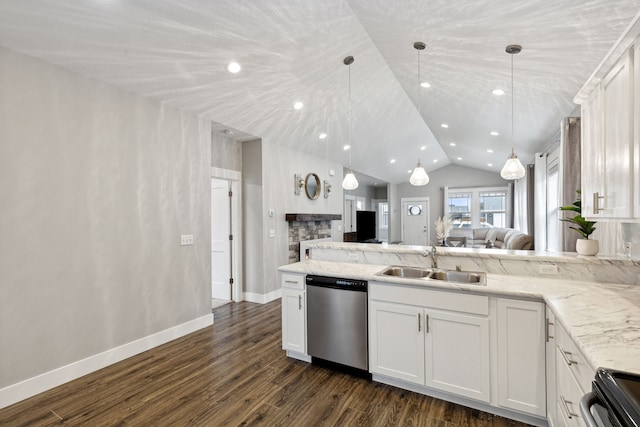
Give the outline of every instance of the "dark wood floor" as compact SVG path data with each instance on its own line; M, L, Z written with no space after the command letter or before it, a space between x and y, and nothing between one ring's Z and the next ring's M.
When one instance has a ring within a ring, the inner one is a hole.
M211 426L263 425L274 426L352 426L393 426L404 425L446 427L459 426L524 426L519 423L464 407L287 358L281 348L280 300L264 305L249 303L228 304L215 310L215 325L196 332L41 394L0 411L0 426L48 426L71 425L104 426L177 426L188 425Z

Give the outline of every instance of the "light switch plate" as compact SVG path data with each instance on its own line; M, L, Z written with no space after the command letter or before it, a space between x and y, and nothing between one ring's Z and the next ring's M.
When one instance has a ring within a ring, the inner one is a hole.
M193 245L194 241L193 235L181 235L181 246L192 245Z
M275 236L275 230L271 229L269 231L269 236L270 238L274 238Z

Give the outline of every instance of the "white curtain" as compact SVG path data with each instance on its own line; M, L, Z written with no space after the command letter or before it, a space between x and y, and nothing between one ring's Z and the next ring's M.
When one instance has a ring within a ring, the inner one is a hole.
M535 191L534 196L534 213L535 223L534 247L538 250L546 250L547 221L546 214L546 155L539 153L535 153L535 164L534 187Z
M527 175L521 179L515 181L514 186L514 228L521 231L526 234L530 234L530 230L528 228L528 194Z

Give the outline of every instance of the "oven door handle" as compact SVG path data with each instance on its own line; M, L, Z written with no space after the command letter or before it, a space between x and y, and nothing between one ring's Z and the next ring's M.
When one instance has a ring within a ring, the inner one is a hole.
M598 402L598 398L596 394L592 391L583 396L580 401L579 405L582 416L585 423L587 427L600 427L599 425L590 412L590 408L593 404Z

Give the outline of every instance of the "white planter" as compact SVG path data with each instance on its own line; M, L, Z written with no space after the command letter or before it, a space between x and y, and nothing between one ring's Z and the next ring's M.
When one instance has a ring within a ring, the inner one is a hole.
M597 240L587 239L578 239L576 242L576 250L579 255L588 256L593 256L597 254L599 250L599 245Z

